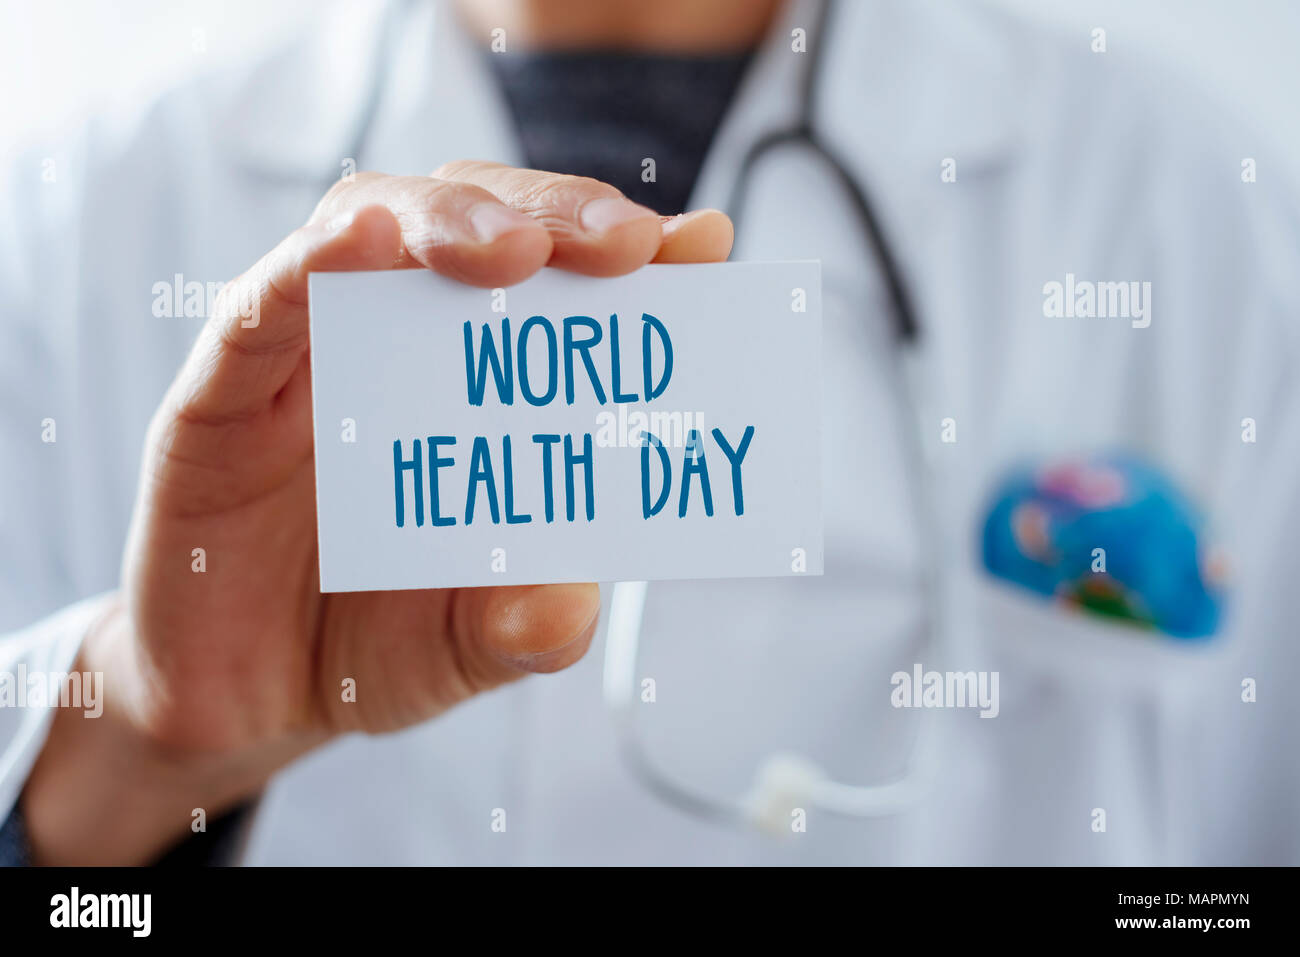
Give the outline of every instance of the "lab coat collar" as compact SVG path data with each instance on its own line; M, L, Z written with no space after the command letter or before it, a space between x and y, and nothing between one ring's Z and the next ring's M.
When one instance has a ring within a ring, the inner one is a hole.
M305 35L243 77L227 79L217 90L226 105L217 111L217 141L228 147L228 157L250 174L278 182L325 185L349 170L345 162L351 159L359 170L380 168L389 173L426 174L444 161L466 157L517 163L521 151L481 51L475 49L458 24L451 3L440 0L392 0L380 7L361 10L350 4L334 4ZM387 56L387 74L360 157L350 156L372 89L375 74L382 56Z
M225 146L227 159L251 173L274 181L320 180L328 169L343 173L343 155L376 62L379 39L385 26L382 8L343 12L341 4L335 4L318 20L273 55L260 60L251 71L235 71L217 76L208 91L216 101L214 141Z
M424 173L452 158L487 158L517 164L522 151L484 58L458 24L450 0L397 0L360 13L353 4L334 4L312 31L232 85L215 134L234 160L254 174L282 181L321 182L344 171L349 158L364 170L382 162L385 172ZM839 0L835 7L814 121L822 135L852 151L868 140L899 163L921 162L936 167L945 156L955 156L968 169L1010 154L1017 132L1008 106L1014 91L1014 57L988 9L920 0ZM796 119L798 80L809 56L792 50L792 30L812 30L821 0L790 0L762 45L701 177L697 197L718 206L745 146L766 131L787 128ZM362 157L347 157L364 111L378 59L388 49L389 71ZM380 44L388 29L389 45Z
M932 171L937 183L941 159L952 156L967 171L999 164L1012 156L1023 137L1023 122L1015 108L1019 86L1025 84L1026 51L1017 48L1014 19L981 2L953 3L942 0L839 0L832 18L825 71L816 108L827 143L842 148L846 162L885 158L906 168Z

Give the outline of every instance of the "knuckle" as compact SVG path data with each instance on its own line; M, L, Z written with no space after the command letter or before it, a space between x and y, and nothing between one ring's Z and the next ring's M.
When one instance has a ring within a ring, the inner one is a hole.
M520 183L517 193L518 201L538 209L563 207L596 197L614 197L622 195L614 186L592 177L567 174L554 174L546 173L527 178Z
M326 216L347 208L359 187L373 184L377 180L385 178L384 174L371 171L365 171L341 177L332 184L317 204L307 224L317 223Z
M227 283L220 289L214 303L213 318L220 323L227 323L239 317L248 315L251 311L251 305L256 299L254 274L257 268L257 267Z
M441 164L429 175L436 179L453 179L479 165L477 161L461 159L449 161Z
M468 184L452 181L435 179L422 181L419 185L418 189L429 205L449 205L454 204L465 198L474 198L481 194L485 196L491 196L479 187Z

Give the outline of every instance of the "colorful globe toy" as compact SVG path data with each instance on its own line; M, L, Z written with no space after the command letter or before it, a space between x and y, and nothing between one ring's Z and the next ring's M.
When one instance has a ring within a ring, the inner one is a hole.
M1111 617L1180 639L1207 638L1218 630L1223 610L1225 586L1224 562L1215 549L1206 543L1202 517L1190 501L1159 471L1134 457L1112 456L1021 470L1002 481L984 525L982 538L983 564L992 575L1090 613Z

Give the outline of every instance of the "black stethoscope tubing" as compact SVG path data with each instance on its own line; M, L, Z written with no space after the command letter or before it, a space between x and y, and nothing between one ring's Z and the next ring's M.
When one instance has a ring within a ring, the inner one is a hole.
M813 120L833 0L824 0L819 6L807 54L808 64L801 81L798 118L790 128L767 133L750 145L738 166L726 211L738 229L754 167L768 154L787 145L810 149L838 181L851 203L883 279L890 303L893 330L899 345L913 344L919 339L919 325L906 284L868 192L818 136ZM394 0L380 29L369 86L343 156L357 162L366 147L387 86L390 64L410 0ZM737 808L676 785L656 768L637 742L631 721L620 722L621 752L638 779L664 801L705 817L724 820L737 818ZM862 787L828 784L840 805L870 807L869 811L840 809L842 813L861 814L895 813L913 802L914 779L925 778L911 771L894 783ZM910 475L923 476L924 458L915 435L905 451ZM918 517L923 521L929 513L921 507L924 494L919 480L911 493L917 497ZM327 191L338 179L338 173L333 169L323 183ZM898 388L905 397L911 394L900 369ZM934 747L920 749L914 744L912 765L923 749L927 755Z
M919 337L919 325L909 291L873 203L866 189L821 139L812 123L824 60L825 42L829 31L834 0L825 0L820 4L807 51L808 66L803 75L799 97L798 119L790 128L767 133L750 146L737 168L727 210L739 233L740 220L753 171L760 159L787 144L810 149L836 178L851 202L887 289L895 335L900 343L914 343ZM383 22L371 72L372 80L357 115L344 157L357 161L367 145L387 85L389 67L406 9L411 0L394 0ZM324 181L327 189L339 178L334 169Z
M817 93L824 63L824 46L830 23L833 0L822 0L807 52L808 66L803 75L799 99L798 119L791 128L767 133L752 144L738 166L727 210L739 234L740 220L752 172L759 160L772 151L786 145L800 146L811 150L835 176L850 200L885 283L891 306L894 331L900 343L915 343L919 337L919 325L908 288L882 227L873 202L861 183L822 141L813 124Z

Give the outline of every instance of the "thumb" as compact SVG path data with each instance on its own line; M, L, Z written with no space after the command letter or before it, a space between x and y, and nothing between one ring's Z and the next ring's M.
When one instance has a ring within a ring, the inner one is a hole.
M553 584L542 585L329 594L320 639L318 696L325 726L334 733L353 731L388 732L425 721L470 698L531 673L555 672L580 660L595 634L600 605L599 590L596 584ZM360 707L339 698L340 681L352 675L359 684L382 689L358 698Z

